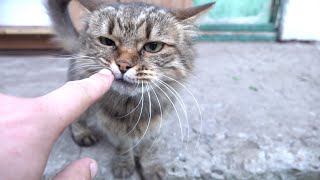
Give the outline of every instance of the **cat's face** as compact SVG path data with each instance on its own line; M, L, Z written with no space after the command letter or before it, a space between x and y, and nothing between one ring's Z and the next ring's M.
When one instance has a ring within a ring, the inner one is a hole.
M183 27L173 15L167 11L150 6L121 5L115 7L109 6L96 10L89 15L87 21L87 28L81 34L81 40L83 44L82 51L90 54L84 54L96 58L95 61L103 67L111 70L115 76L115 81L112 87L121 93L132 93L139 83L139 89L143 83L146 89L146 84L159 83L158 79L165 79L163 75L172 77L179 80L185 77L188 71L192 69L193 53L190 43L190 37L184 33Z
M193 25L185 21L179 20L172 11L158 7L141 4L124 4L111 6L109 5L103 6L89 13L85 20L85 25L82 31L80 31L80 49L79 54L90 58L85 62L94 64L90 67L97 67L110 69L113 73L115 78L112 88L122 94L129 94L149 90L151 86L165 82L174 81L171 78L179 81L185 78L192 69L194 56L191 40L191 36Z

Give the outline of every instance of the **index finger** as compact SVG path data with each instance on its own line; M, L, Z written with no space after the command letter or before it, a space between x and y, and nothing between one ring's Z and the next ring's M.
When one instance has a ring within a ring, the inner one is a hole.
M109 70L103 70L98 73L86 79L76 81L72 81L67 83L60 88L46 95L37 99L40 103L41 110L47 118L46 122L48 126L54 127L61 131L69 125L94 103L106 93L110 88L114 77Z

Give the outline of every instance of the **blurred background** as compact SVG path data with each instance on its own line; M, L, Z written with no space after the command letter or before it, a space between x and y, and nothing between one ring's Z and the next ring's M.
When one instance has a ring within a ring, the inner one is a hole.
M211 40L226 41L230 40L253 41L274 41L278 40L283 41L295 40L308 41L313 41L320 40L320 26L317 22L320 15L319 6L320 8L320 1L316 0L306 0L304 1L294 0L221 0L216 2L215 8L208 13L199 23L200 29L204 31L203 36L198 40ZM0 5L0 35L1 41L0 48L4 49L29 48L47 48L51 47L45 40L51 36L52 32L49 28L50 22L41 0L30 0L26 1L20 0L1 0ZM166 0L146 0L146 2L159 4L170 7L179 8L202 4L212 2L212 0L178 0L174 1ZM16 42L21 41L35 40L38 39L38 41L24 47L24 42Z
M201 131L198 113L194 100L187 90L182 89L181 94L186 104L190 120L182 122L184 130L191 127L189 143L180 142L180 129L175 114L171 115L167 120L168 128L162 128L162 138L157 142L162 149L163 159L167 160L168 179L243 180L320 180L320 61L320 0L218 0L214 8L197 22L200 32L195 44L198 54L194 73L186 85L198 100L202 113L204 126ZM39 96L58 88L66 82L66 74L68 66L68 59L61 55L60 47L49 40L54 36L42 0L0 0L0 92L16 96L29 97ZM100 167L97 179L111 179L110 165L113 149L104 138L95 146L87 148L80 147L73 143L68 128L56 144L52 152L43 179L49 179L60 169L71 161L83 157L91 157L98 160ZM212 2L212 0L145 0L145 2L153 3L175 8L182 8ZM194 146L201 133L201 141L198 147ZM181 151L180 144L184 144L188 149ZM137 172L131 179L141 179ZM119 0L123 3L130 0Z

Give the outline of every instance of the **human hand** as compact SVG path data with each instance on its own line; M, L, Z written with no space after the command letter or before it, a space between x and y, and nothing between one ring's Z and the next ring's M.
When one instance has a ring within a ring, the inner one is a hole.
M0 94L0 141L2 144L0 150L0 179L8 179L12 180L19 179L41 179L47 161L51 150L55 142L63 131L70 124L86 110L91 105L99 99L102 95L108 91L114 78L109 70L103 70L98 73L86 79L66 83L64 86L48 94L41 97L28 99L5 96ZM72 163L56 176L55 179L91 179L97 172L97 164L93 159L86 158Z

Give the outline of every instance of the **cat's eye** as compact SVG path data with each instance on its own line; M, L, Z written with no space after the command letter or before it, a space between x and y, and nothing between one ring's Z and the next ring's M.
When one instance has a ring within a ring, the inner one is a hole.
M99 40L101 44L108 46L115 46L115 42L112 40L108 38L104 37L99 37Z
M162 50L164 46L164 43L158 42L152 42L145 44L144 49L148 52L152 53L156 53Z

